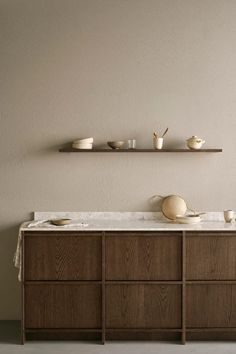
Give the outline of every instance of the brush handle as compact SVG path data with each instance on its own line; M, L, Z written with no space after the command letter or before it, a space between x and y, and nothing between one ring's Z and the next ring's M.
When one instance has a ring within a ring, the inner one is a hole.
M162 137L163 138L165 136L168 131L168 127L163 134Z

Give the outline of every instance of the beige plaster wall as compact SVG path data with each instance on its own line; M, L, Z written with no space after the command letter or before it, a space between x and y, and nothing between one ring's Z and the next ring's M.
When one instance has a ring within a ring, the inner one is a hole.
M151 210L147 199L154 194L178 193L184 196L191 207L200 210L222 210L226 208L236 208L235 190L236 180L235 138L236 134L236 0L0 0L0 230L0 319L14 319L20 316L20 290L12 260L17 238L17 229L20 222L30 217L33 210L112 211L130 211ZM224 147L224 154L189 155L173 154L124 154L120 155L60 154L56 150L64 143L78 137L93 136L97 145L112 139L136 138L139 147L150 146L152 130L163 130L168 126L170 131L166 139L166 146L184 147L184 139L195 134L207 139L206 147Z

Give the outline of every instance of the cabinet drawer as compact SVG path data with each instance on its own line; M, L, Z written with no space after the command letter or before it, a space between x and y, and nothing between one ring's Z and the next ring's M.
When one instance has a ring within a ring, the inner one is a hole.
M186 247L187 251L186 258L187 263L186 270L186 276L188 280L236 280L236 234L232 235L225 233L219 235L215 234L203 233L197 235L191 234L186 238Z
M49 235L29 235L25 236L25 280L101 280L101 237L89 234L85 234L84 236L80 236L69 234L56 234L52 233Z
M192 285L188 285L186 291L186 323L188 328L201 328L208 327L206 328L229 327L236 327L236 285L228 284L217 284L203 285L196 284Z
M91 284L87 285L69 284L31 284L25 286L25 324L26 328L97 328L101 327L101 289L100 285Z
M106 324L107 328L181 328L181 286L177 285L155 285L151 284L131 285L118 284L114 285L108 285L106 289Z
M111 235L106 237L106 280L181 280L181 238L176 234L165 233L161 234L159 233L150 235L150 233L140 235L128 233L127 234L123 233L122 235Z

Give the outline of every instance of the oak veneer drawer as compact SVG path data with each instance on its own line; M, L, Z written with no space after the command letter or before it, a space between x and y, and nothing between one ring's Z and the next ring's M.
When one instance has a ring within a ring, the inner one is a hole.
M222 233L217 236L217 233L198 233L197 235L191 234L186 238L186 278L189 280L236 280L236 233L232 235L233 234Z
M93 284L84 285L72 284L61 284L31 284L25 286L25 324L26 328L97 328L101 327L101 286Z
M152 234L148 233L137 236L137 234L126 233L122 233L122 235L111 235L106 237L106 280L181 280L181 238L178 234L164 233Z
M25 274L24 276L25 280L101 280L101 237L95 235L87 234L83 236L68 234L56 234L52 233L48 235L33 234L25 236Z
M186 324L188 328L218 328L236 327L236 285L230 284L217 284L203 285L195 284L193 285L188 285L186 289Z
M165 285L143 284L137 285L131 284L129 285L119 284L107 285L106 290L106 327L109 328L181 328L181 285Z

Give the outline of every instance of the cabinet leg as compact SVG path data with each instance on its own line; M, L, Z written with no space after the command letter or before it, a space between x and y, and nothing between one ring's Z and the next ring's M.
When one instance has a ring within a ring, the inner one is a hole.
M21 335L20 344L23 345L25 344L25 333L23 329L21 331Z
M105 273L106 263L105 259L106 253L105 249L106 247L105 234L103 231L102 240L102 270L101 268L102 274L102 312L101 310L102 316L102 345L106 344L105 343L106 335L106 280Z

